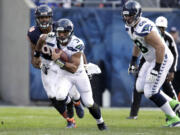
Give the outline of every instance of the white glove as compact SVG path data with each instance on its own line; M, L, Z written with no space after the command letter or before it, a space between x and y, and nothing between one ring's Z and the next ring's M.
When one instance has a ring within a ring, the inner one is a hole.
M131 65L130 63L128 70L128 74L133 74L134 75L138 73L138 67L134 65Z
M156 80L158 76L158 71L157 71L153 69L150 73L146 78L146 82L150 83L154 83Z
M91 63L87 63L89 64L85 64L84 66L87 73L87 75L98 74L102 73L101 72L101 70L98 65Z
M55 36L55 32L49 32L48 35L48 37L54 37Z

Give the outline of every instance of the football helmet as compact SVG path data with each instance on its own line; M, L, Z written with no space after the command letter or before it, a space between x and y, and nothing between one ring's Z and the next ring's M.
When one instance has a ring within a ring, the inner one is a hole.
M56 36L59 42L64 44L68 43L71 38L73 34L74 27L72 21L68 19L63 18L63 19L58 20L56 24Z
M167 28L168 24L168 22L166 18L162 16L159 16L155 21L156 26L158 27L162 27Z
M49 6L45 5L41 5L37 7L35 11L35 15L36 21L37 26L38 26L43 29L45 29L49 27L51 24L52 26L52 17L53 15L52 10Z
M127 25L131 27L134 27L137 23L139 19L142 14L142 11L141 6L138 2L131 0L129 1L128 1L124 4L122 13L123 19L123 20L126 24Z

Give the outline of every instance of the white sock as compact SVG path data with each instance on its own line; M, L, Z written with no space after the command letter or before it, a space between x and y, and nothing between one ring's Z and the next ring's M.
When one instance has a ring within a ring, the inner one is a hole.
M173 99L166 94L161 90L160 89L160 94L169 102L173 100Z
M102 115L100 119L96 119L97 124L103 123L104 121L102 117Z
M69 104L71 101L71 99L68 95L68 98L66 102L66 104Z
M175 112L173 111L169 104L169 102L167 102L162 106L160 107L163 112L168 115L173 117L176 116Z

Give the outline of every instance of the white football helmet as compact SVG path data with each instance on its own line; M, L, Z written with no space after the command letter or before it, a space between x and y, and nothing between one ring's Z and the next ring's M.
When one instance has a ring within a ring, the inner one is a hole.
M162 16L159 16L155 21L156 26L158 27L162 27L167 28L168 24L168 22L166 18Z

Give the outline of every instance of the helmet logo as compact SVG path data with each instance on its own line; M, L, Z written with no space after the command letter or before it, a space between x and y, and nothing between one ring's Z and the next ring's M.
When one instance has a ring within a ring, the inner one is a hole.
M58 26L57 31L64 31L64 28L63 27L59 27Z
M41 15L48 15L48 13L46 12L42 12Z
M129 15L129 11L123 11L123 15Z

